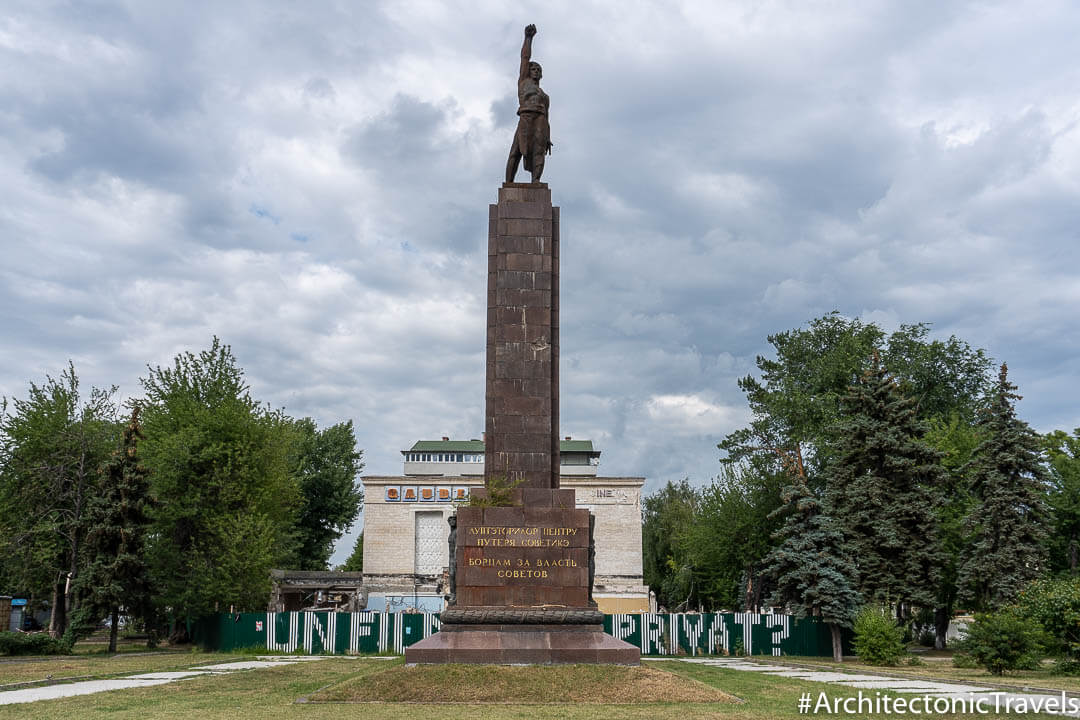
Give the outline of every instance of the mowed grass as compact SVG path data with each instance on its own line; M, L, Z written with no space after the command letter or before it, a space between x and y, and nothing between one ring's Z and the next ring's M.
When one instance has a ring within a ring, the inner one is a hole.
M900 665L893 667L885 667L862 664L857 661L846 661L840 664L833 662L831 658L798 658L762 659L766 662L777 662L783 664L811 665L817 668L856 673L867 672L883 674L891 676L917 679L930 678L937 680L985 686L1026 687L1080 692L1080 677L1053 675L1049 661L1038 670L1009 672L998 677L981 668L967 669L954 667L950 657L932 656L924 659L925 665L917 666Z
M715 688L688 677L646 666L638 667L596 665L525 666L453 665L390 667L380 672L352 678L313 695L310 701L365 702L434 702L532 704L563 703L623 704L688 702L694 703L736 702L735 698Z
M326 703L301 702L324 688L370 679L392 667L401 667L401 660L334 658L273 668L199 677L154 687L121 690L29 704L0 706L0 720L31 718L47 720L105 718L115 719L202 718L236 720L269 719L336 720L361 717L365 720L455 720L466 717L472 720L516 719L525 720L688 720L692 718L721 718L744 719L798 717L797 703L801 694L826 692L831 697L852 697L858 692L854 689L672 661L646 664L648 668L678 675L740 698L743 702L676 702L633 704L624 702L551 704L512 703L508 704ZM198 658L204 665L233 658L208 654ZM895 718L895 715L859 715L863 718ZM952 715L934 715L938 718L963 717ZM544 668L522 668L526 671Z

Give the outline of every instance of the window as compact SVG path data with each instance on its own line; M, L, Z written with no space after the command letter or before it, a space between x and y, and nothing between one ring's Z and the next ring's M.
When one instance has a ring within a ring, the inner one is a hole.
M463 462L463 455L459 453L460 454L456 454L456 462L461 463L459 462Z

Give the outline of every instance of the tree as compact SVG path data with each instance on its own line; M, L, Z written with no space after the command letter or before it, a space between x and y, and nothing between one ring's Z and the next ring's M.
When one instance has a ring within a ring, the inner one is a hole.
M861 593L869 601L879 605L895 604L901 618L910 604L933 608L936 582L943 560L938 542L935 512L938 495L946 480L939 453L919 439L926 429L916 416L914 399L906 396L875 354L870 367L844 400L847 417L840 425L842 438L827 477L829 513L843 529L851 556L855 559Z
M1002 675L1005 671L1038 669L1044 649L1045 633L1038 623L1010 608L996 613L979 613L974 616L974 622L970 623L960 644L962 649L993 675Z
M362 489L356 484L356 477L363 466L361 462L362 452L356 450L352 422L348 421L318 430L313 420L306 418L294 423L299 436L295 474L298 479L303 502L297 523L299 546L298 568L302 570L327 570L334 543L353 523L359 514L363 499Z
M961 597L975 604L978 609L996 609L1012 602L1027 585L1041 574L1046 565L1047 508L1045 503L1046 475L1041 463L1041 448L1038 436L1026 423L1017 417L1014 404L1020 397L1007 377L1007 367L1003 362L991 401L980 419L980 427L986 438L975 450L970 466L971 491L977 503L966 521L974 540L959 573Z
M850 576L856 564L848 552L844 537L831 518L823 513L821 504L800 478L784 490L784 505L770 515L784 517L784 524L774 536L781 542L765 559L765 572L773 578L775 589L769 604L785 606L788 611L800 617L810 616L819 617L830 626L834 661L842 663L841 628L850 626L863 601Z
M658 492L643 500L643 573L645 583L656 593L659 603L670 608L687 606L693 597L694 589L690 564L687 555L685 538L687 530L693 525L696 511L700 498L698 491L690 486L686 479L678 483L669 482Z
M296 433L291 419L260 404L252 397L230 348L215 337L210 348L196 355L186 351L176 357L171 367L153 367L141 382L144 390L142 459L152 473L152 490L159 503L152 515L153 527L148 553L161 608L175 619L200 616L219 608L254 609L264 606L270 590L270 568L287 565L297 552L296 526L302 499L298 480L293 473Z
M774 470L771 464L754 461L725 466L712 484L700 491L700 500L695 517L684 533L685 553L691 568L698 602L709 609L741 609L755 612L763 605L769 594L767 575L763 571L763 560L775 543L773 533L780 527L781 519L771 513L783 504L782 491L787 475Z
M149 621L151 610L151 586L145 554L146 537L150 522L148 511L152 504L149 494L149 472L139 461L137 444L143 436L138 421L139 409L136 405L124 431L119 448L102 470L100 487L88 504L86 519L87 529L85 548L87 563L76 584L76 594L80 601L80 614L94 622L103 617L111 618L109 652L115 654L119 619L121 608L131 617Z
M339 569L346 572L363 572L363 555L364 535L362 531L357 537L351 554L344 564Z
M1074 430L1071 436L1060 430L1055 431L1043 437L1043 447L1049 458L1049 488L1048 502L1053 530L1050 536L1050 565L1053 570L1066 573L1076 578L1080 564L1080 428Z
M0 414L0 537L3 543L0 554L13 560L4 572L8 582L30 590L37 598L51 598L50 632L57 638L65 632L72 603L72 585L82 567L86 504L96 491L99 467L114 447L119 427L114 396L117 388L93 389L84 397L74 365L70 362L58 379L47 375L43 385L31 384L26 399L12 399L9 412L6 401Z

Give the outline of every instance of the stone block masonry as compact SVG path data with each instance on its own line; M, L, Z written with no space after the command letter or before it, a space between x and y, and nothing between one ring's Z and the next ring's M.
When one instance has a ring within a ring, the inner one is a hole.
M505 183L499 190L498 203L489 207L488 313L487 332L485 482L502 478L523 488L558 489L560 474L559 443L559 208L552 206L550 189L543 183Z

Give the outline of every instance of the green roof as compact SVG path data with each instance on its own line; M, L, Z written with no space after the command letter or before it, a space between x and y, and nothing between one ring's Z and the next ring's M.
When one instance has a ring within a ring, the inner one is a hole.
M569 452L588 453L599 452L594 450L593 445L591 440L562 440L560 443L560 452L563 453Z
M416 442L411 448L401 452L469 452L474 453L485 451L485 443L480 440L450 440L446 441L440 440L433 441L427 440L422 440ZM561 440L560 445L560 453L581 453L600 454L594 448L591 440Z
M479 440L470 440L430 441L422 440L416 442L410 450L404 452L483 452L485 448L484 442Z

